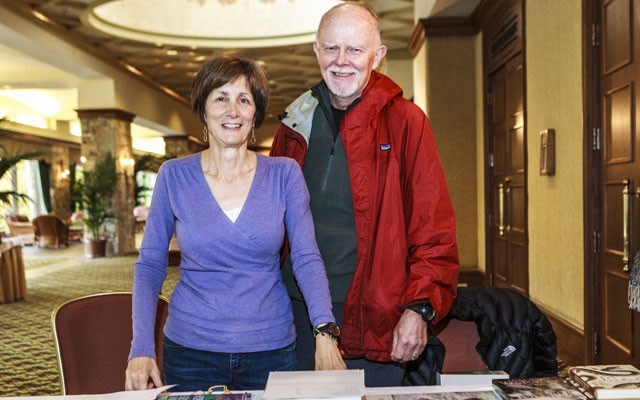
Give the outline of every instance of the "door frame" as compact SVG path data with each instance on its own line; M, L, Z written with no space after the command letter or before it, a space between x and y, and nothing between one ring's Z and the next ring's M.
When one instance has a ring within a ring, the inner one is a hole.
M599 234L601 228L599 224L602 201L598 188L602 183L602 178L599 166L602 161L602 155L599 130L602 118L600 64L600 48L602 40L600 36L600 0L583 0L583 117L584 132L583 137L583 168L584 256L584 364L593 364L598 362L598 342L596 338L601 324L599 320L596 300L599 296L598 273L598 253L600 249Z
M489 138L491 129L490 122L491 100L489 96L490 76L503 66L513 57L520 53L522 57L523 71L523 92L524 136L525 140L524 155L525 172L524 176L525 188L527 184L527 170L528 158L526 142L527 133L526 118L527 111L526 66L526 23L525 18L526 0L484 0L479 6L474 19L479 21L483 36L482 40L483 96L483 153L486 160L483 164L484 188L484 212L485 222L484 227L485 249L485 286L494 286L495 267L492 257L493 240L492 233L492 200L493 196L492 189L493 170L490 165L489 156L492 152ZM517 39L508 44L494 59L490 53L490 36L505 20L516 15L519 19L519 31ZM527 283L526 296L529 292L529 287ZM527 250L529 245L527 239ZM526 216L528 220L528 211Z

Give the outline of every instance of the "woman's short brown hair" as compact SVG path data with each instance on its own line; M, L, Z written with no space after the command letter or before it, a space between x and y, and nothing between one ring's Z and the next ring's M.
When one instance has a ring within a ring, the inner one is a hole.
M237 56L219 56L213 58L205 63L200 69L194 79L192 86L191 101L193 110L203 124L205 124L205 107L206 101L211 92L216 89L241 77L245 78L250 90L256 106L255 123L255 128L260 127L264 119L269 96L269 83L265 70L255 62L249 59Z

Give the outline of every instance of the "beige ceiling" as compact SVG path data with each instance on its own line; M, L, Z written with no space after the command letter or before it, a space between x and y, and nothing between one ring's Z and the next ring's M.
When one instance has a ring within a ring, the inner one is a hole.
M138 70L153 83L168 89L183 101L188 102L192 78L204 60L214 55L225 53L239 53L252 58L263 61L272 82L268 114L269 119L274 120L295 97L319 81L320 76L311 44L247 49L195 48L176 46L161 46L110 36L82 23L81 16L90 4L94 4L97 0L12 0L2 2L4 6L35 20L38 13L50 20L52 25L62 27L68 32L67 39L91 50L98 56L107 61L122 66L128 65ZM414 0L369 0L370 4L380 15L383 41L388 47L392 58L411 58L407 46L414 27Z

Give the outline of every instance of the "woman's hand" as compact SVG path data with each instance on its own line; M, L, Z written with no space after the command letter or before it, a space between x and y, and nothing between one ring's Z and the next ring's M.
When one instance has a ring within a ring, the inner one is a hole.
M130 360L127 367L126 373L125 390L143 390L161 387L163 384L159 369L156 360L150 357L137 357Z
M315 366L315 370L343 370L347 368L343 360L338 347L337 342L321 334L316 335Z

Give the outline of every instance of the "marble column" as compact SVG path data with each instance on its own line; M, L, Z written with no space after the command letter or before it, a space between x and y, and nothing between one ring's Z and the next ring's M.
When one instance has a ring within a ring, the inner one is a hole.
M52 203L53 213L66 221L71 216L71 198L69 174L69 148L65 146L53 145L51 151L51 166L52 188Z
M188 135L182 136L168 136L164 137L165 143L165 152L166 156L176 158L196 153L207 148L208 144L200 140Z
M134 162L131 133L131 123L135 115L118 109L92 109L88 110L78 110L82 131L82 155L86 157L85 168L91 169L95 162L110 152L116 160L117 183L113 200L115 217L109 231L113 235L114 253L120 255L135 252L135 238L133 209L135 202Z

